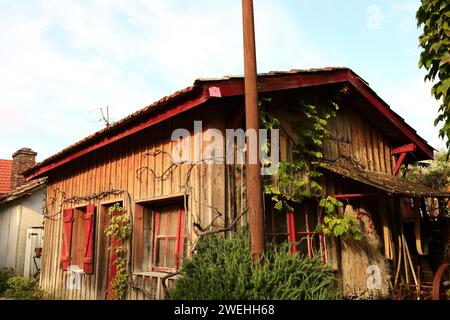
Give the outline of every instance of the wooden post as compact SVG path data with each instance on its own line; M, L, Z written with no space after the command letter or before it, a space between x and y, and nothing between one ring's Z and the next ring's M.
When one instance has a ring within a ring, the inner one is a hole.
M263 208L262 189L261 168L259 162L259 116L258 103L257 80L256 57L253 4L253 0L242 0L243 20L244 63L245 75L245 100L246 130L256 130L256 141L252 141L251 139L247 139L247 150L246 154L247 164L247 195L248 217L251 242L251 250L253 261L258 261L263 253L265 240L264 233L264 221ZM250 163L250 150L257 150L256 163ZM250 143L257 143L256 148L252 147Z

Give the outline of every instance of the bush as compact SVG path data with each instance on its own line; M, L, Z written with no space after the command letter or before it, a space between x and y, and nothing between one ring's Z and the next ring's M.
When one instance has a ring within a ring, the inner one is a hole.
M7 282L8 288L5 292L5 296L21 300L38 300L44 298L44 290L40 289L35 279L28 277L20 276L16 276L10 278Z
M9 288L8 283L7 283L10 278L14 276L14 272L12 268L5 268L0 271L0 296L4 294L5 291Z
M289 244L284 244L277 247L268 247L261 265L252 263L249 242L248 232L243 232L231 240L225 240L215 235L204 237L199 241L197 253L190 259L186 259L181 270L181 277L175 281L174 288L169 291L169 298L176 300L207 300L211 299L228 300L308 300L337 299L339 295L336 285L336 278L333 272L324 266L319 258L311 259L298 254L292 255L289 250Z

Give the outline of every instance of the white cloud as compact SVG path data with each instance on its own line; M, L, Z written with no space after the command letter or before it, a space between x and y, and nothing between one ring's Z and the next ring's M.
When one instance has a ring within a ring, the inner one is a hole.
M120 0L60 1L54 0L0 1L0 68L2 76L0 80L0 102L2 134L0 148L0 158L6 158L20 147L29 146L36 150L41 160L89 134L101 128L100 113L91 111L109 104L114 121L140 108L165 95L189 85L198 77L208 77L242 73L241 1L212 1L200 0L187 2L170 0L144 0L124 1ZM323 59L307 42L287 10L269 0L255 2L257 33L265 36L257 39L259 71L321 65ZM269 25L268 21L278 21Z
M373 30L381 29L382 27L382 17L383 19L381 8L377 5L369 5L366 11L368 16L367 17L366 24L368 29Z
M431 95L431 83L424 83L423 77L410 78L412 79L400 84L385 93L385 99L394 111L404 118L407 123L415 129L420 136L427 140L430 145L439 150L445 148L445 142L438 137L438 128L434 127L434 120L437 116L439 104Z

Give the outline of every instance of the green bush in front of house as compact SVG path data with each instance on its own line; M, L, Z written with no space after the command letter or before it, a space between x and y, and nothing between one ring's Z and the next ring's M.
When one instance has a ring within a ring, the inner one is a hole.
M8 287L4 293L6 297L12 298L20 300L39 300L44 298L44 290L40 289L35 279L30 277L20 276L15 276L8 279L7 283Z
M1 270L0 271L0 295L1 297L8 288L9 288L8 281L10 278L14 276L14 270L11 268L5 268Z
M334 273L323 265L319 258L312 259L298 254L292 255L287 244L267 248L262 264L252 264L251 257L248 232L241 232L232 239L227 240L215 235L203 237L198 244L197 251L192 258L184 261L180 276L175 282L174 288L169 291L169 298L176 300L208 300L212 299L223 300L320 300L338 299L340 295L336 287L336 277Z

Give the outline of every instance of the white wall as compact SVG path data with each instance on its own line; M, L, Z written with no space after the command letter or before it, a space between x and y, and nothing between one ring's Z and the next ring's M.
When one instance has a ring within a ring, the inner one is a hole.
M27 229L33 227L42 227L42 206L44 198L44 194L42 190L35 190L30 196L0 205L0 269L5 267L14 269L15 273L19 274L23 274L24 268L25 253L27 233Z

